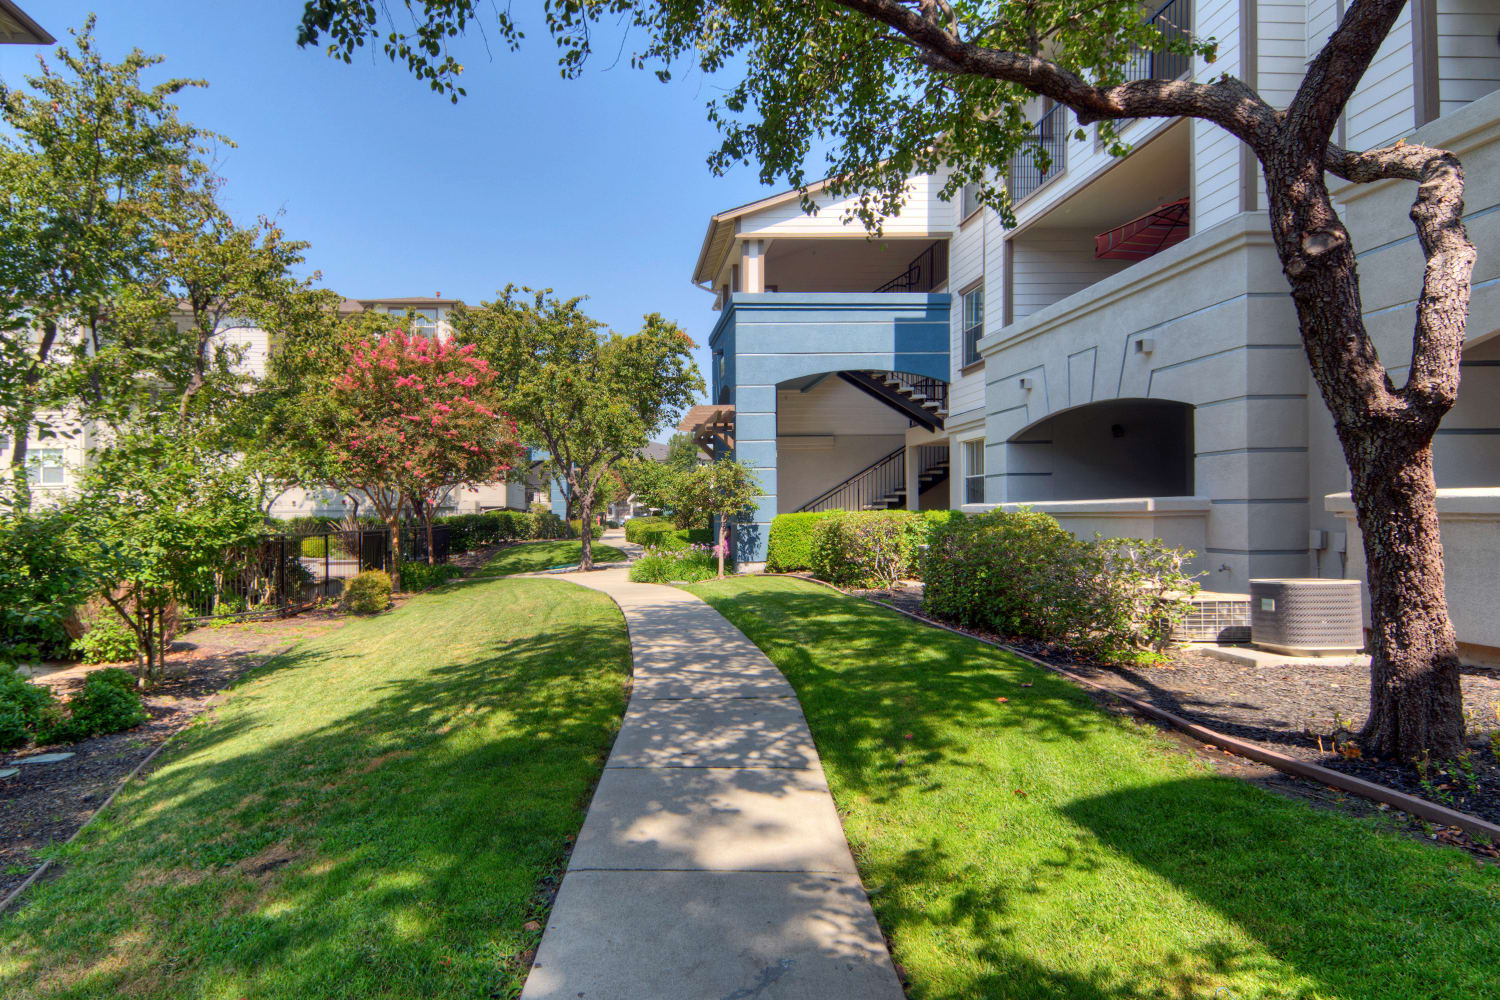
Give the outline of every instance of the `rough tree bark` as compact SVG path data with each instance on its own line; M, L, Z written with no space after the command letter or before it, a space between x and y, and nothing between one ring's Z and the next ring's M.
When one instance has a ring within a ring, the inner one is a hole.
M1069 106L1082 126L1104 119L1185 116L1211 121L1247 143L1264 168L1275 248L1291 287L1309 362L1348 461L1357 518L1367 552L1371 607L1371 713L1361 736L1364 750L1374 756L1453 758L1463 749L1463 722L1455 637L1447 612L1431 453L1431 437L1456 398L1475 251L1462 225L1464 180L1460 161L1449 152L1406 144L1360 153L1331 147L1330 138L1347 102L1407 0L1354 0L1285 111L1274 110L1244 83L1227 75L1209 83L1149 80L1099 87L1033 54L991 49L964 41L951 9L943 0L925 0L915 8L897 0L837 0L843 7L886 23L933 71L1005 80ZM1417 182L1411 216L1426 260L1423 293L1417 308L1410 375L1402 388L1393 385L1363 322L1354 249L1326 188L1325 171L1355 183L1394 179Z
M587 490L575 484L573 492L577 500L581 522L580 527L581 554L580 567L583 571L593 569L592 546L592 512L596 485L588 485Z

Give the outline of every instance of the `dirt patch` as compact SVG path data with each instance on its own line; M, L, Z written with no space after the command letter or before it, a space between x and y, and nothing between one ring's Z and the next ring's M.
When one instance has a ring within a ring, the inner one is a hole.
M0 755L0 768L13 767L15 759L43 752L70 752L75 756L55 763L20 765L18 775L0 780L0 897L21 883L41 864L36 853L71 838L131 771L168 738L223 701L225 688L251 669L289 647L294 641L342 627L343 619L331 613L315 611L285 619L200 627L180 637L167 655L167 679L142 697L150 718L138 728L63 746L33 747ZM65 698L81 686L86 675L97 666L58 665L34 678Z
M1000 640L1113 691L1152 704L1220 732L1259 743L1284 754L1390 787L1500 824L1500 671L1464 667L1461 683L1467 713L1467 756L1461 761L1417 763L1374 759L1363 753L1354 734L1363 726L1369 712L1369 668L1332 661L1315 665L1276 663L1263 666L1242 666L1190 650L1181 650L1159 667L1125 667L1082 660L1059 648L1019 642L971 630L963 630L982 638ZM892 591L861 591L857 594L921 615L922 586L908 581ZM1270 769L1234 758L1227 766L1259 781ZM1276 785L1318 788L1320 800L1328 798L1321 786L1291 778ZM1217 763L1231 756L1215 750L1205 754ZM1483 856L1500 856L1482 844L1472 846Z
M240 861L236 866L239 871L252 877L259 878L269 875L297 859L300 855L285 843L278 843Z

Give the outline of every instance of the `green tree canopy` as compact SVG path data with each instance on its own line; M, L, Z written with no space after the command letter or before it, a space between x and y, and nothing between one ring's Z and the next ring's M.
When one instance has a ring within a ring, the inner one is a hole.
M559 299L546 290L536 291L508 286L497 300L474 307L457 306L449 316L458 342L474 345L496 373L503 409L517 424L523 441L548 453L550 470L564 481L582 519L583 568L591 567L592 518L605 477L625 459L637 453L705 388L690 353L694 345L688 335L658 314L647 314L640 330L629 337L610 332L583 311L581 298Z

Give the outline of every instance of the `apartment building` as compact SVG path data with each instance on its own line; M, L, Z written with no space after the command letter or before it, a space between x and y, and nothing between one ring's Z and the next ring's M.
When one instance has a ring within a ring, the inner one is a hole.
M107 444L108 429L61 410L42 413L28 440L28 464L35 503L56 502L76 492L91 453ZM528 510L533 503L550 503L549 486L540 471L540 463L531 455L527 478L454 489L440 508L442 513L470 513L497 509ZM411 317L410 332L439 337L452 336L447 316L458 300L436 296L343 299L338 311L347 317L368 310ZM280 518L304 516L342 516L358 507L368 511L367 499L329 487L290 487L269 500L268 515ZM225 319L217 332L217 346L234 352L236 370L252 379L264 378L270 349L269 333L246 318ZM9 467L10 447L0 433L0 471ZM175 319L184 329L191 319L184 311Z
M1342 455L1308 367L1266 219L1263 181L1250 151L1215 126L1190 120L1136 120L1123 127L1133 153L1116 159L1064 109L1036 102L1035 137L1051 156L1044 170L1025 151L1004 169L1018 221L1009 231L971 195L944 202L942 175L912 177L909 203L876 240L841 220L847 206L812 189L821 211L807 215L794 191L715 214L709 223L693 279L716 292L711 403L692 412L683 426L757 469L766 491L738 542L746 560L762 559L769 521L779 512L831 508L1032 506L1080 534L1155 536L1194 549L1206 589L1244 593L1252 576L1361 576L1363 564ZM1460 639L1474 647L1500 647L1500 633L1476 588L1500 569L1500 225L1500 10L1491 0L1413 0L1373 63L1339 127L1343 144L1367 149L1405 138L1453 148L1466 162L1468 231L1479 249L1460 400L1438 434L1436 461L1453 613ZM1142 51L1129 68L1139 78L1237 74L1277 105L1287 103L1342 12L1338 0L1175 0L1155 13L1160 23L1218 39L1216 62ZM1358 250L1367 322L1398 385L1404 379L1423 264L1409 220L1409 183L1335 187Z

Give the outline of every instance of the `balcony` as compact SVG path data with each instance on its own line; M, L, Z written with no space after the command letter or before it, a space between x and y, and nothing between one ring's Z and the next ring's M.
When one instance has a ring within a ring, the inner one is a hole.
M1067 137L1066 132L1066 109L1058 104L1043 114L1028 136L1022 148L1013 155L1008 170L1008 187L1013 203L1020 203L1066 170Z
M1187 54L1164 50L1148 50L1135 46L1125 68L1125 80L1132 81L1153 79L1162 80L1175 80L1187 74L1191 70L1192 57ZM1165 42L1185 41L1191 37L1192 0L1170 0L1146 20L1161 32Z

